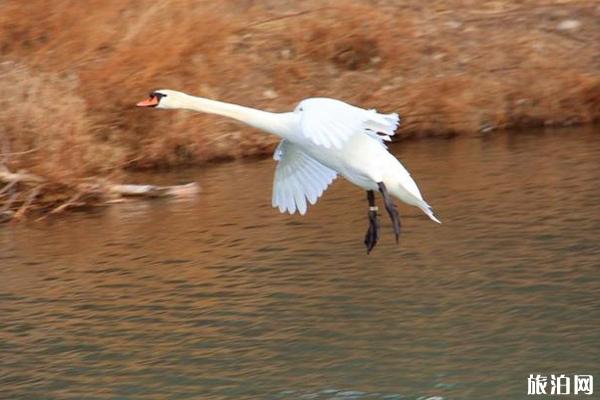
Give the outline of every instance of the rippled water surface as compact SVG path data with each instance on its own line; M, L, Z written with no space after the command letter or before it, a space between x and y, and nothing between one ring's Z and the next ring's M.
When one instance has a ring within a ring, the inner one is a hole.
M273 160L228 163L195 170L150 176L134 176L135 180L174 183L198 180L204 191L192 200L162 200L121 204L89 213L76 213L51 221L0 227L0 399L508 399L525 398L529 373L594 374L600 385L600 135L592 130L565 130L535 134L521 133L401 143L393 147L445 224L439 226L412 209L402 205L403 233L400 246L395 245L387 215L383 215L382 241L369 257L361 244L367 226L365 193L345 182L336 182L305 217L282 215L270 207Z

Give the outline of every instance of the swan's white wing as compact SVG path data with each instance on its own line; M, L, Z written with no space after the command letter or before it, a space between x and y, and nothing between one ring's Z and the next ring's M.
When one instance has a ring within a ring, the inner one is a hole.
M307 212L307 199L310 204L315 204L324 191L337 175L335 171L323 165L305 153L297 146L283 139L275 150L274 159L278 161L275 173L273 188L272 205L279 208L280 212L288 212L293 215L297 209L302 216Z
M301 114L300 121L301 134L316 144L328 148L341 148L346 141L355 134L360 133L367 134L381 141L389 141L399 123L399 116L395 114L380 114L373 110L366 110L335 99L323 98L313 98L302 101L295 110Z

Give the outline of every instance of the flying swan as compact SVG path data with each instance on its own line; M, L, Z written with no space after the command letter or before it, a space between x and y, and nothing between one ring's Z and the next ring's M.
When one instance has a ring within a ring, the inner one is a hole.
M395 114L381 114L373 110L367 110L331 98L311 98L301 101L293 112L273 113L233 104L193 96L173 90L159 90L151 92L147 100L139 102L136 106L169 109L183 109L225 116L282 138L275 151L274 158L277 162L273 186L272 205L282 212L306 214L308 203L315 204L320 196L339 174L367 192L369 226L364 240L368 254L375 246L379 237L379 224L375 199L375 191L379 191L382 195L386 210L392 222L397 244L400 236L400 218L391 196L395 197L408 204L419 208L433 221L441 223L435 216L431 208L423 198L415 182L409 173L395 157L389 153L384 143L391 140L399 123L399 116Z

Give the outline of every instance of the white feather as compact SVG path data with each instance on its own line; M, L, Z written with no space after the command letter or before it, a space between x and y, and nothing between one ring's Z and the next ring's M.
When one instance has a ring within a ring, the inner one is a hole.
M376 138L387 141L395 132L399 123L399 118L397 114L380 114L373 110L366 110L335 99L321 98L312 98L301 101L296 110L301 113L300 122L302 134L315 144L327 148L341 148L354 134L366 133Z
M335 171L323 165L305 153L297 146L286 140L282 140L276 149L273 158L278 161L274 177L272 203L273 207L278 207L281 212L288 212L293 215L297 209L302 216L307 212L307 203L314 204L337 175Z

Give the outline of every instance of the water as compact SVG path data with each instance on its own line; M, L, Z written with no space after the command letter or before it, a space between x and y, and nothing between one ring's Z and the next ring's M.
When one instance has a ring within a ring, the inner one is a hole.
M381 244L367 257L362 242L367 226L365 193L345 182L337 182L305 217L282 215L270 207L273 160L238 162L156 176L135 176L137 180L175 183L197 180L204 189L197 199L144 201L122 204L89 213L77 213L44 222L0 227L0 399L510 399L525 398L529 373L593 374L600 381L600 139L599 132L577 129L533 134L521 133L400 143L394 147L445 224L439 226L409 207L402 206L403 228L400 247L395 245L389 222L384 214Z

